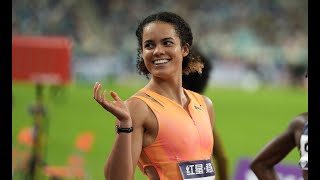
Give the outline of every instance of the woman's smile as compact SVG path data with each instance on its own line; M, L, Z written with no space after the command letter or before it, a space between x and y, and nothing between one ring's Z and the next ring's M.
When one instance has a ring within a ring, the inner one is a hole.
M169 62L169 60L165 59L160 59L152 61L154 63L152 64L159 65L165 64Z

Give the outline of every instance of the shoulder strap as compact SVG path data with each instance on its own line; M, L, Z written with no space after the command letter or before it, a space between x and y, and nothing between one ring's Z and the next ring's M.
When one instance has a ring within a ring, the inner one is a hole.
M147 104L153 111L157 110L159 108L164 108L164 105L156 100L152 100L146 97L135 95L130 98L137 98L141 100Z
M140 90L140 91L144 93L151 98L156 102L162 106L163 107L165 107L165 99L160 95L150 90L144 88Z
M206 103L203 96L201 94L185 89L184 90L186 91L190 98L192 98L203 107L207 109Z
M151 100L147 98L142 96L135 95L130 98L137 98L143 101L147 104L149 104L153 103L152 100Z

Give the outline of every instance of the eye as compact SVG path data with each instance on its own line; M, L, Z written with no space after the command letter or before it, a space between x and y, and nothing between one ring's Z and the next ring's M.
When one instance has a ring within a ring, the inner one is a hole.
M170 46L174 44L172 41L167 40L166 42L165 40L163 44L166 46Z
M154 44L150 43L146 43L144 46L144 48L148 49L152 49L154 46Z

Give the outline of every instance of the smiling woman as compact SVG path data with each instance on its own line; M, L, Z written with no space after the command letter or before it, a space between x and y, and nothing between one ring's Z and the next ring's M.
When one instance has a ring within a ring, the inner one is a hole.
M169 12L160 12L147 17L141 22L136 31L138 43L138 53L137 66L139 74L144 75L150 80L143 88L124 101L113 90L110 94L113 100L107 100L105 89L101 95L102 85L96 81L93 90L94 99L106 110L114 115L116 119L116 130L117 134L112 150L107 159L104 170L105 177L109 180L133 179L136 166L150 179L173 179L177 180L190 178L199 179L214 179L215 173L212 161L212 153L214 141L212 130L214 126L214 112L213 105L210 99L195 92L187 90L182 87L182 74L188 74L194 72L202 73L203 63L199 56L194 56L191 49L193 37L190 27L179 15Z
M182 65L183 74L187 74L198 71L200 74L203 67L203 61L198 57L193 55L192 51L190 51L190 47L192 46L193 38L192 32L189 25L182 18L175 14L165 12L151 15L143 20L138 27L136 31L136 35L138 40L138 51L137 66L139 74L146 75L148 79L150 73L145 64L144 59L145 57L141 57L143 49L150 51L155 55L163 53L166 49L167 52L169 49L176 50L176 48L187 48L183 51L187 51L187 55L182 57L183 62ZM146 39L160 33L163 37L160 42L161 46L156 46L155 41L156 40ZM159 29L155 29L154 26L160 27ZM169 36L163 36L167 34ZM145 53L146 56L149 53ZM155 32L150 32L153 30Z

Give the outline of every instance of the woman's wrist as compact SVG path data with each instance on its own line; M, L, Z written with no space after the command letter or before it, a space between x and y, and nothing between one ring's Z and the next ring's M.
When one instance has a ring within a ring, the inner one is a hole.
M132 126L132 121L130 120L126 121L120 121L119 123L119 127L124 128L131 128Z

